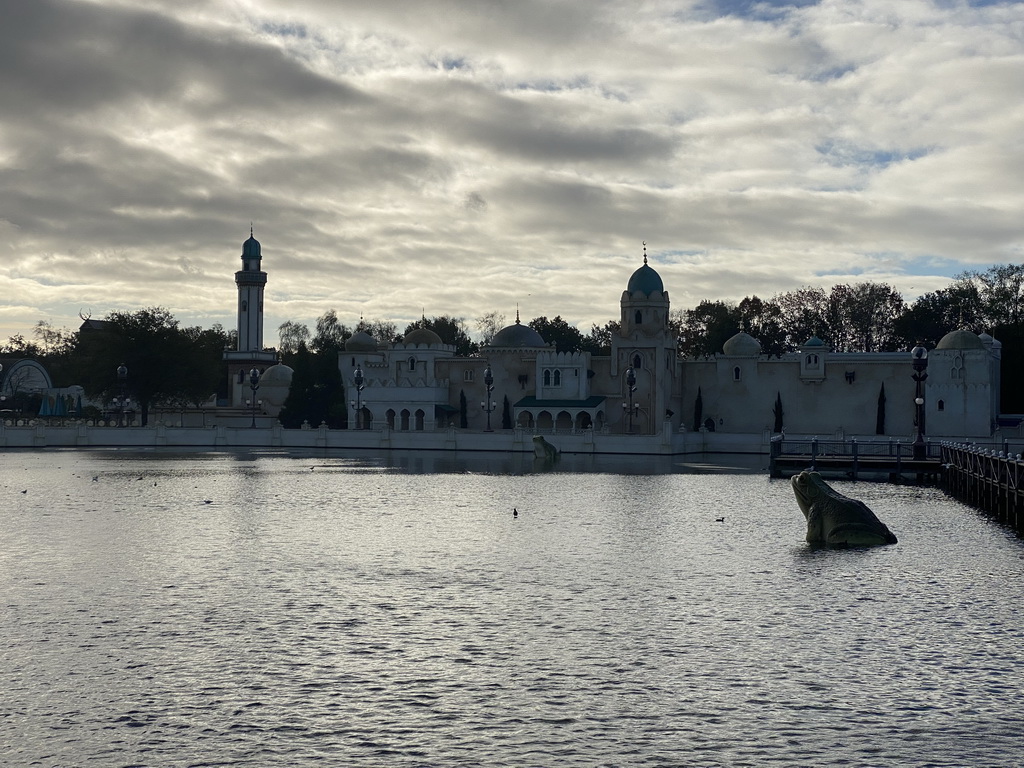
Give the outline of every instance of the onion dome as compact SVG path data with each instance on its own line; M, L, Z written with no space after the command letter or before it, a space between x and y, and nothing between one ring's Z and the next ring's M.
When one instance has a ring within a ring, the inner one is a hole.
M825 342L815 335L813 335L801 346L806 347L825 347Z
M723 346L723 353L728 356L758 356L761 352L761 344L753 337L748 334L744 331L740 331L725 342Z
M645 296L650 296L655 293L664 293L664 288L663 281L658 273L647 264L646 243L644 249L644 264L632 274L627 285L627 292L631 295L637 292L641 293Z
M962 329L947 333L936 345L936 350L960 350L985 349L983 342L978 336L970 331Z
M349 352L371 352L378 350L378 343L372 336L362 329L349 337L345 342L344 349Z
M441 345L444 343L437 333L427 328L416 328L407 334L403 340L403 344L408 345L424 345L428 346L436 344Z
M250 237L243 244L242 259L261 259L261 244L253 237L252 228L250 228Z
M491 347L546 347L547 344L537 331L529 326L521 325L518 312L515 323L504 328L495 334L490 344Z

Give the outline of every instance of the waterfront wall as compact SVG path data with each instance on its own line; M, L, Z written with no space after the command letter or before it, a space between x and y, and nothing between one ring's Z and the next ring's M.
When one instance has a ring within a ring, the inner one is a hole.
M561 452L569 454L695 455L710 454L740 454L769 456L773 437L769 430L758 433L674 432L667 421L655 435L623 434L600 430L497 430L490 432L450 428L437 430L405 431L382 428L367 430L332 430L325 426L288 430L266 418L254 429L244 420L207 426L177 426L159 422L148 427L115 427L82 422L48 423L41 419L17 425L0 421L0 449L91 448L165 448L192 451L261 448L289 450L344 449L372 451L403 450L445 451L489 451L533 454L533 434L541 434ZM899 441L874 436L836 435L838 441L858 440L865 454L876 450L891 451L894 444L908 450L912 437ZM786 435L786 442L817 439L817 435ZM1005 450L1007 443L995 440L987 446ZM1024 442L1017 437L1014 444L1024 448Z
M102 426L79 423L61 425L40 422L16 426L0 424L0 448L179 448L183 450L213 450L239 448L390 450L482 451L534 453L533 430L518 429L489 432L450 428L430 431L396 431L386 427L372 430L332 430L323 425L317 428L285 429L277 422L272 426L172 426L160 423L146 427L126 427ZM752 435L672 431L667 422L661 432L653 435L633 435L591 430L547 430L540 433L562 453L591 454L679 455L709 453L767 454L771 435L767 433Z

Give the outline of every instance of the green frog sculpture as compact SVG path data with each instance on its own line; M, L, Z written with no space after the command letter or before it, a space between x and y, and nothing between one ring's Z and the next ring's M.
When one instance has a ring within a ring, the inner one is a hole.
M836 547L866 547L897 543L897 538L862 501L849 498L837 492L826 483L818 472L804 471L792 478L792 484L797 502L807 521L807 543Z
M553 462L558 458L559 452L557 448L546 440L542 435L534 435L533 438L535 458L548 462Z

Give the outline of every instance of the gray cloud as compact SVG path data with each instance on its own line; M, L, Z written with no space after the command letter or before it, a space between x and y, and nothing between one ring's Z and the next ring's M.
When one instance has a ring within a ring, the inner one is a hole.
M525 317L560 314L585 329L617 316L619 292L639 262L643 239L677 306L867 277L892 282L910 294L939 287L960 269L1020 259L1024 228L1019 219L1024 161L1019 139L1024 11L1019 3L991 6L847 3L721 4L447 0L391 3L261 0L251 2L0 0L0 317L0 337L29 330L40 317L72 326L81 307L104 313L161 303L187 322L234 322L234 273L250 221L264 245L269 327L289 318L310 323L328 308L352 324L362 315L408 323L423 311L475 317L496 308L511 319L518 301Z

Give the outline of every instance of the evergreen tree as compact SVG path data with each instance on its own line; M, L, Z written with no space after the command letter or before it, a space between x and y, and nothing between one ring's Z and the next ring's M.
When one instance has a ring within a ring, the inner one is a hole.
M885 435L886 400L884 382L881 382L876 409L876 435Z

